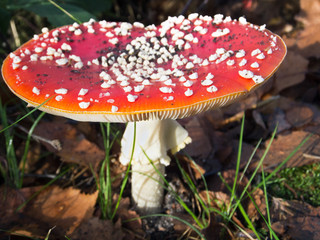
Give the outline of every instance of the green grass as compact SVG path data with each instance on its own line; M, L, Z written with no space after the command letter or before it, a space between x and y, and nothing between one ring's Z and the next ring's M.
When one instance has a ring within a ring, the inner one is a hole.
M201 232L210 225L212 215L221 217L223 224L232 228L232 227L243 233L250 239L264 239L267 237L270 239L278 240L278 237L271 227L272 221L270 214L269 198L269 194L267 186L270 179L276 175L284 165L303 145L309 138L309 137L302 141L290 155L283 161L279 165L274 171L266 176L263 169L263 161L268 153L276 134L277 129L275 129L261 159L259 161L255 170L249 175L249 179L247 184L239 195L237 193L238 185L245 175L248 175L247 170L249 165L261 143L261 139L258 143L248 161L242 173L240 171L240 162L242 150L244 123L244 119L243 117L241 128L235 178L232 186L229 186L227 182L219 175L227 188L230 192L230 204L221 206L220 208L216 208L212 207L206 180L199 169L199 173L201 174L204 187L207 193L207 199L200 198L199 190L196 184L182 167L176 157L177 164L183 179L189 189L192 193L199 209L192 209L185 204L180 196L170 188L169 182L161 174L161 177L164 183L163 186L166 190L171 192L175 196L176 200L192 218L194 222L187 222L183 219L174 216L162 214L150 215L142 217L142 218L154 216L165 216L179 220L185 224L198 235L200 239L205 239L205 236ZM245 198L249 198L256 208L260 216L266 227L266 229L257 228L256 223L252 222L245 209L242 203ZM266 216L262 214L262 211L255 202L252 193L259 186L263 191L266 204ZM255 236L254 238L231 219L237 213L237 219L240 215L244 220L243 224L253 232ZM259 173L261 171L262 181L254 187L252 183ZM320 182L319 178L315 178L320 174L316 175L313 170L312 180L318 183ZM149 159L150 163L153 165L152 161ZM159 175L160 173L154 166ZM196 167L197 165L191 160Z
M297 200L302 200L314 206L320 206L320 163L314 163L314 164L291 168L287 168L282 170L278 172L277 176L273 176L267 183L267 188L269 193L274 196L290 200L296 199Z
M114 140L110 141L111 137L111 123L100 123L101 132L103 137L105 152L106 153L105 158L101 164L98 177L96 175L92 167L91 170L95 178L98 192L98 201L101 211L101 215L102 219L114 219L115 216L120 205L120 202L122 198L124 190L128 181L131 165L132 158L134 150L135 142L136 131L134 125L134 135L132 151L131 155L131 159L127 167L127 169L121 185L119 195L115 205L114 206L112 201L113 199L112 182L115 180L111 178L110 163L110 151L119 134L119 131L116 131L113 135L113 139Z
M15 133L13 126L15 125L20 121L33 113L33 110L25 114L12 124L10 125L7 117L6 106L2 105L1 98L0 101L0 116L1 124L3 129L0 131L3 135L5 143L6 163L4 164L0 164L0 173L3 178L7 184L12 186L16 188L21 188L23 185L23 180L28 151L29 151L30 143L34 129L45 114L44 112L40 113L32 122L32 124L25 139L25 145L24 149L23 154L20 160L16 154L14 143Z

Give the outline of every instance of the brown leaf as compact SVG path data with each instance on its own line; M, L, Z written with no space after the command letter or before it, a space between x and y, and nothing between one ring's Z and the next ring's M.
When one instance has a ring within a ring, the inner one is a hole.
M19 189L15 189L7 187L3 185L0 188L0 215L2 216L0 219L0 223L1 225L3 218L7 219L14 215L18 207L22 204L29 198L37 191L39 190L39 187L32 187Z
M13 227L18 225L18 222L26 224L28 221L24 222L24 218L22 209L17 212L17 208L23 204L27 200L35 193L41 188L39 187L31 187L19 189L13 189L2 185L0 188L0 229L5 230L11 230L13 235L16 229L17 231L22 230L22 231L26 230L25 234L30 233L28 236L44 236L46 229L40 229L34 233L36 234L31 234L32 230L30 229L35 229L39 228L39 224L32 224L30 223L28 227L23 229L24 228L17 228L13 229ZM7 233L0 232L0 239L2 239L2 235ZM9 233L6 234L9 235Z
M301 142L307 137L309 136L309 133L304 131L294 131L292 132L278 135L274 140L266 157L263 162L265 167L265 171L271 171L280 164L279 163L286 159L292 151L296 149ZM291 157L284 167L296 167L312 163L316 160L306 157L305 153L306 154L317 156L320 156L320 137L317 135L312 135L309 139L300 149L295 155ZM264 149L259 149L257 153L257 159L259 160L264 152ZM251 169L255 169L256 163L251 165ZM266 145L270 142L268 141L264 144Z
M291 126L286 119L286 116L283 110L279 108L276 108L273 113L269 115L268 120L268 126L271 133L277 126L277 133L287 130L291 128Z
M99 240L117 240L128 239L123 231L118 225L119 224L114 225L111 220L100 220L99 218L95 217L91 218L86 221L82 222L80 226L70 235L70 238L74 240L90 239Z
M296 35L291 38L284 38L289 47L294 49L307 58L313 56L320 57L320 33L319 29L320 25L320 0L300 0L300 7L301 11L297 19L299 21L303 23L303 30L299 31Z
M97 197L97 193L89 195L83 194L78 190L70 188L62 189L56 186L51 186L41 192L23 208L19 212L15 212L20 205L31 198L31 196L39 191L41 187L24 188L19 190L9 189L2 187L0 190L0 196L2 196L0 207L0 223L1 229L11 230L10 231L13 235L18 234L24 234L30 237L44 238L50 228L56 226L51 235L58 238L70 233L83 221L92 216Z
M208 189L213 191L216 192L223 192L227 194L230 194L230 192L226 185L227 184L230 186L232 186L234 182L235 176L235 171L234 169L231 169L221 172L221 177L224 179L225 183L221 180L219 176L215 175L207 180ZM241 194L245 187L248 182L248 179L244 176L241 180L240 182L238 178L237 186L236 191L237 189L237 194Z
M200 121L197 117L193 117L185 126L192 140L192 143L187 145L184 151L185 151L192 157L197 157L203 159L204 159L209 155L212 150L208 136L205 130L201 125Z
M260 112L256 110L253 110L252 112L252 116L256 124L261 127L261 128L265 130L266 128L266 126L263 120L262 116Z
M28 204L24 210L24 214L29 217L38 221L40 221L46 224L50 227L56 226L55 232L58 232L62 234L68 234L72 233L74 229L78 227L81 222L88 219L92 216L98 193L96 192L93 194L87 194L81 193L79 189L69 188L63 189L57 186L51 186L41 192L37 197Z
M230 201L230 196L225 193L221 192L205 191L201 191L199 194L201 198L207 205L208 206L218 208L216 209L221 209L229 205Z
M288 50L286 58L280 66L278 70L275 74L275 78L274 87L275 88L274 93L276 94L283 90L287 88L298 84L304 81L309 61L299 54L291 50Z
M240 168L243 169L247 164L247 163L251 156L254 150L254 146L243 141L242 144L241 154L240 163ZM227 166L229 170L230 169L235 169L237 164L238 154L239 140L233 140L230 142L230 146L232 143L232 153L230 157L229 155L229 161L230 161Z
M179 220L175 218L173 218L172 221L174 225L174 230L177 236L185 235L189 235L185 238L182 239L193 239L192 237L196 238L197 234L189 229L189 228L186 224ZM185 212L177 212L173 215L188 222L192 224L194 221L190 214L189 214Z
M257 188L252 194L255 204L250 200L249 199L246 211L248 215L252 222L253 221L257 220L261 217L256 207L256 205L264 217L266 213L266 204L264 195L263 191L259 188Z
M14 236L22 236L32 239L39 238L37 239L42 239L47 235L49 230L47 226L42 225L38 223L27 222L31 220L29 219L25 221L23 226L14 226L14 227L10 229L10 238L8 237L4 239L21 239L13 237ZM1 233L0 235L1 237Z
M117 217L121 220L122 224L122 226L137 234L141 235L143 234L142 227L142 222L140 218L140 215L135 211L129 209L130 205L130 199L131 198L127 197L121 199L117 213ZM118 194L114 194L113 199L114 202L116 202L119 196Z
M177 155L178 158L181 164L184 169L189 175L194 177L194 178L198 180L201 179L202 175L205 173L205 169L201 166L199 165L194 161L188 157L184 155Z
M268 116L268 126L271 132L274 130L276 125L278 125L278 132L288 130L292 127L294 128L314 126L320 122L320 112L317 107L310 104L300 102L281 96L272 102L259 109L263 115ZM309 131L313 132L312 130Z
M35 133L45 138L50 139L57 139L61 142L62 150L56 153L61 157L61 161L75 163L88 167L91 165L95 170L98 165L104 158L105 152L100 149L96 144L87 140L84 135L71 125L63 122L55 121L53 122L42 122L38 124L35 130ZM52 147L45 144L50 151L56 151Z
M289 235L292 239L299 240L316 240L320 239L320 207L315 208L308 204L303 202L294 200L288 201L278 198L273 198L273 202L271 210L271 214L273 222L272 227L278 234L284 234Z
M308 107L298 106L288 110L286 113L286 118L287 120L293 127L298 128L303 126L309 123L313 120L313 111Z

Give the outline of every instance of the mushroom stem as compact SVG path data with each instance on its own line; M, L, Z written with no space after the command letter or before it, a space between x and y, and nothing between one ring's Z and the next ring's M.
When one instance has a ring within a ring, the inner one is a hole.
M160 211L162 205L163 195L163 182L160 174L164 175L166 166L170 165L170 159L167 154L168 149L173 153L174 153L185 147L185 145L191 142L187 132L177 121L169 119L164 120L156 120L136 122L136 142L132 159L132 197L139 211L148 214L158 212ZM130 161L133 141L134 137L134 123L129 122L127 126L121 142L122 148L122 152L120 158L121 164L126 165ZM154 166L150 162L151 160Z
M132 193L132 197L139 211L143 213L156 213L160 212L163 200L163 181L161 177L165 172L165 166L159 162L158 162L153 165L149 164L142 164L136 163L132 165L132 183L131 187ZM158 172L154 169L157 168Z

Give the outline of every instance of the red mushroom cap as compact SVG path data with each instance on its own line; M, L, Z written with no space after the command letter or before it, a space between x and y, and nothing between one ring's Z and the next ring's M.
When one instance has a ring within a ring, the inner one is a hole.
M159 26L152 25L145 27L140 23L121 23L91 20L81 25L75 24L58 28L50 31L46 28L42 29L42 34L38 35L8 56L2 66L3 77L11 90L18 96L33 106L37 106L49 99L40 109L50 113L84 121L106 121L123 122L153 119L182 118L235 101L239 97L244 95L263 83L274 73L286 55L286 46L280 37L265 29L265 26L258 26L247 23L243 17L236 20L220 15L210 16L200 16L195 13L188 16L171 17Z

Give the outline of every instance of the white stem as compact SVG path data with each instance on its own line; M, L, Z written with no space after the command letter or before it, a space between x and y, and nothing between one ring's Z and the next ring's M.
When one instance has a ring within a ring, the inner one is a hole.
M165 167L170 164L170 159L167 154L168 149L175 152L185 147L185 145L191 141L186 130L178 123L175 120L167 119L163 120L142 121L136 123L136 141L132 164L132 197L140 212L147 213L154 213L159 211L162 205L163 193L162 179L154 168L150 163L149 158L162 175L164 175ZM125 165L130 161L132 148L132 144L134 136L134 123L128 123L127 127L124 134L121 142L122 148L122 152L120 158L121 163Z
M163 181L160 175L164 176L165 170L165 166L158 162L154 165L160 173L159 175L151 164L142 164L136 163L132 165L132 186L131 184L132 197L140 212L147 213L156 213L160 212L162 204L163 198Z

